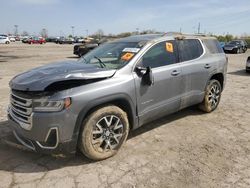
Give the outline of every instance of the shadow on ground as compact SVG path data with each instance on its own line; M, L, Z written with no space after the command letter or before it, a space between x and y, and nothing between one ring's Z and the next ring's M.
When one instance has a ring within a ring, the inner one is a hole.
M228 72L227 74L241 76L250 76L250 73L247 73L245 69L241 70L240 70L232 72Z
M79 59L79 57L77 56L71 56L66 58L73 59Z
M34 56L21 56L7 55L0 55L0 63L3 62L8 62L12 60L18 59L22 59L32 57L40 57L38 55Z
M6 144L5 140L8 136L12 136L12 133L10 129L7 121L2 121L4 122L0 122L0 170L12 172L27 173L42 172L69 167L89 164L94 162L88 159L84 156L78 152L76 155L67 157L46 155L28 151L25 151L11 146ZM204 114L192 106L191 108L185 109L177 113L173 114L152 122L141 127L131 132L128 139L132 139L137 136L139 136L144 133L152 130L161 126L169 123L181 118L185 118L186 116L195 115L200 115Z
M0 62L8 62L10 60L15 59L19 59L20 57L19 56L7 55L0 55Z

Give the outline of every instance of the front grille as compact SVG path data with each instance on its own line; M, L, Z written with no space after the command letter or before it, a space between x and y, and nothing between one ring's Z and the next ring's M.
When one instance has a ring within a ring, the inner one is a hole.
M21 127L27 130L30 130L32 126L32 99L27 99L19 96L15 94L11 93L10 98L10 103L9 114L13 120L17 122Z

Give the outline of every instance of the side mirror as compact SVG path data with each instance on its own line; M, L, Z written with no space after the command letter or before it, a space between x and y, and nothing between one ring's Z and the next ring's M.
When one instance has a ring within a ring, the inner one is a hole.
M142 77L142 82L143 84L148 85L150 86L154 84L154 80L152 71L151 67L145 67L147 68L141 67L136 67L136 69L135 69L138 75Z

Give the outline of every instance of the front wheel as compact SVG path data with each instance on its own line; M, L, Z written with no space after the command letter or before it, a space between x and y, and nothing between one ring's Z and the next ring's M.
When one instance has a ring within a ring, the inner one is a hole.
M207 86L205 92L205 96L203 101L199 106L199 108L205 112L209 113L215 110L217 107L220 101L221 95L222 90L220 82L217 80L213 80L215 79L211 80L210 81Z
M83 123L79 141L79 148L82 153L87 157L93 160L102 160L110 157L116 154L127 138L129 130L129 125L127 115L123 110L116 106L110 105L98 109L92 113L85 119Z
M241 52L240 48L239 47L236 51L237 54L240 54Z

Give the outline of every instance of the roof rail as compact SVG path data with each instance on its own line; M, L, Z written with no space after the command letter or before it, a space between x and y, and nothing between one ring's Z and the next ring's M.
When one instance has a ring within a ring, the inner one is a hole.
M177 32L168 32L163 35L165 36L201 36L205 37L208 35L203 34L199 33L201 34L192 34Z

